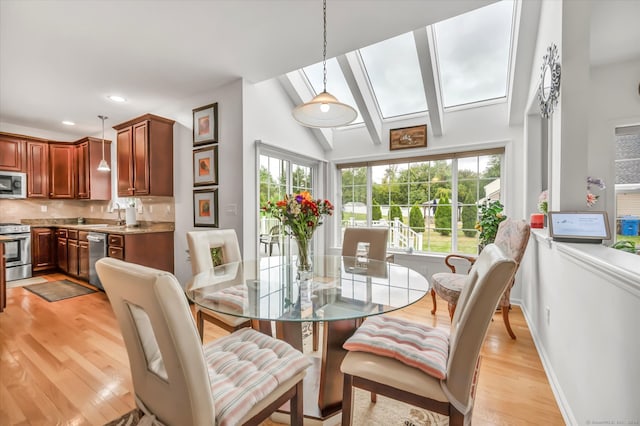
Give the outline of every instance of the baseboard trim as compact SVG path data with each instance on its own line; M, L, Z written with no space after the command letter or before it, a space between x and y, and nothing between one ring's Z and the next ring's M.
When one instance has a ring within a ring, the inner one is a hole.
M559 381L555 373L549 358L544 347L525 306L521 302L521 300L512 300L512 304L520 306L529 329L549 382L553 393L566 425L574 425L578 424L568 401L565 396Z

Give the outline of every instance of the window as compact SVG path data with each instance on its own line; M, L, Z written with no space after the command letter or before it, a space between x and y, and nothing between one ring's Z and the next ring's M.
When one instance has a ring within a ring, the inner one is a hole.
M615 185L616 203L616 240L632 240L636 245L640 244L640 236L638 232L638 220L640 220L640 126L616 127Z
M389 228L389 248L404 251L477 253L478 232L475 228L478 212L478 205L489 199L500 199L500 178L502 158L502 149L482 152L453 154L449 156L428 157L376 162L342 168L340 172L341 202L341 236L347 226L380 226Z
M433 25L436 42L436 49L444 108L498 98L506 97L508 80L514 1L506 0L448 19Z
M364 48L359 51L368 77L383 118L387 118L419 112L427 111L427 105L415 43L412 32L404 34Z

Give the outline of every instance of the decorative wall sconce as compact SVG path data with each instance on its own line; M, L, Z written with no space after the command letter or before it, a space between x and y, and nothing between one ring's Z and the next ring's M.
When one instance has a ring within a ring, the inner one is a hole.
M551 44L547 49L547 53L544 55L541 70L540 82L538 90L538 97L540 105L541 113L544 118L549 118L553 113L558 101L560 88L561 66L559 62L559 57L557 48L555 44Z

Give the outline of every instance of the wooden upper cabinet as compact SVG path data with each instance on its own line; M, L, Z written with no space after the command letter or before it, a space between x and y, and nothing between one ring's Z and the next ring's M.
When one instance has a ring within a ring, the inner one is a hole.
M7 171L24 172L26 168L25 147L25 141L12 135L0 133L0 170Z
M49 146L49 176L50 198L71 199L75 198L75 178L76 174L75 169L75 145L66 143L51 143Z
M161 196L173 196L173 127L174 121L150 114L142 116L113 127L117 132L118 186L118 196L134 196L138 195Z
M98 171L97 168L102 158L102 139L87 137L76 142L76 168L77 172L76 189L76 198L80 199L103 200L111 200L111 172ZM110 151L111 141L104 141L104 157L108 165L111 165L111 155Z
M42 142L26 141L27 161L27 198L48 198L49 194L48 178L48 174L49 151L47 142Z

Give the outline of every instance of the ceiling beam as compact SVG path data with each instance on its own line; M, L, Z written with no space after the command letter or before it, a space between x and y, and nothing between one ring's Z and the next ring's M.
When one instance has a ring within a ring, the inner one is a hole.
M356 52L351 52L337 57L338 64L339 64L348 86L356 103L372 141L376 145L380 145L382 141L382 119L378 112L376 102L367 80L365 72Z
M288 73L277 78L279 82L291 100L294 107L303 103L311 100L315 95L306 83L306 80L301 71L297 70ZM324 151L329 151L333 150L333 134L331 129L321 128L312 128L306 127L314 136L320 144ZM302 99L303 95L306 99Z
M423 27L413 31L414 38L423 82L424 89L428 107L428 114L432 132L434 136L442 136L443 132L443 110L441 98L438 88L440 87L438 78L438 74L435 69L436 65L433 38L430 31L427 31L427 27Z

